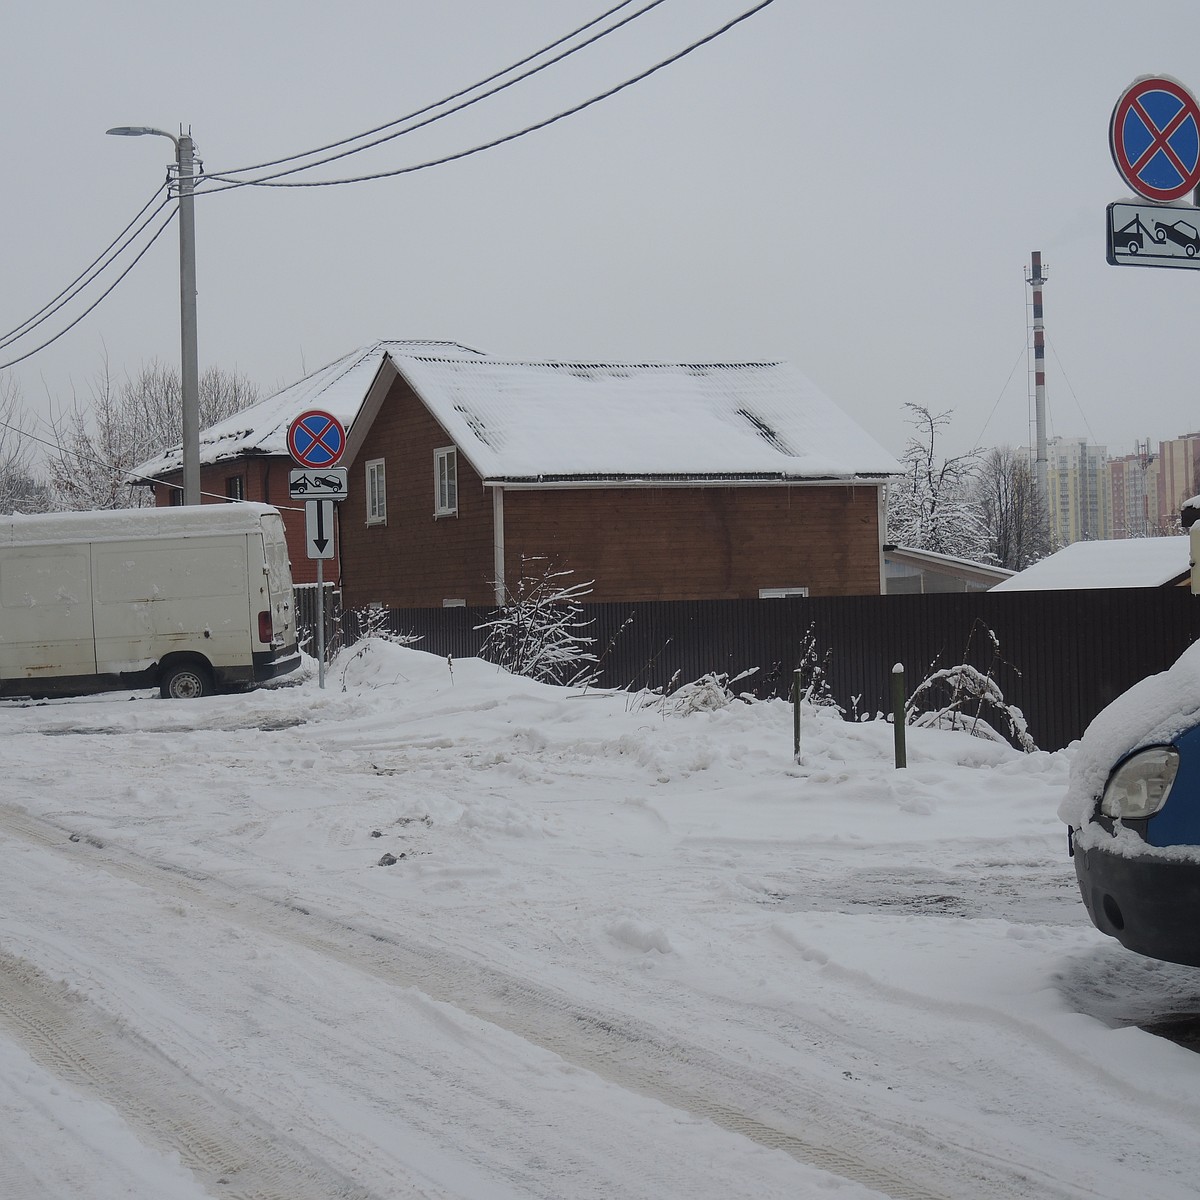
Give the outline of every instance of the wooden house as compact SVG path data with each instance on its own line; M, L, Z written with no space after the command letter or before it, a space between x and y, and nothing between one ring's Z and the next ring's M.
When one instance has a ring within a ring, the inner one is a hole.
M610 601L875 594L882 592L886 481L901 468L887 452L804 377L786 363L635 364L502 361L451 343L382 342L356 352L201 435L202 487L218 500L240 487L244 497L287 506L286 425L307 408L325 408L346 424L350 495L339 507L340 577L346 606L420 607L500 603L521 579L551 569L571 572L571 582L591 582L591 600ZM165 481L179 468L176 453L143 472ZM292 550L296 577L306 578L299 554L302 538Z

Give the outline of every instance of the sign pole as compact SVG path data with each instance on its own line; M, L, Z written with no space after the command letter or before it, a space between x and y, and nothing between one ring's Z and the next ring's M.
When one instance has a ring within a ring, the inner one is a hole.
M346 470L336 466L346 448L346 431L339 418L322 410L310 410L295 418L289 425L287 440L290 455L301 469L292 471L289 480L289 494L292 498L305 497L306 550L308 557L317 561L317 647L319 688L325 688L325 602L323 561L334 556L335 502L347 496Z
M319 687L324 690L325 684L325 613L323 567L323 558L317 558L317 614L318 636L318 669Z

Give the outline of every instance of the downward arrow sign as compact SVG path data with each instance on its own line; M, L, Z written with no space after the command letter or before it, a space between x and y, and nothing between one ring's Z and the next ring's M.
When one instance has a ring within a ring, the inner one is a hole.
M316 515L316 526L317 534L313 541L313 543L319 551L323 551L328 543L328 540L325 535L324 524L325 504L318 501Z
M334 501L326 499L316 500L310 499L305 502L306 545L307 556L311 559L333 558L333 517Z

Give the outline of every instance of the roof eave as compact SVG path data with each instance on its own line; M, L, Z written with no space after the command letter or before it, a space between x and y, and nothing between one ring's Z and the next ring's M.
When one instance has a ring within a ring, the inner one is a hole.
M803 476L780 473L707 473L702 474L662 473L625 473L526 475L483 475L483 486L525 490L540 489L596 489L610 487L633 488L697 487L828 486L881 486L891 477L886 474Z

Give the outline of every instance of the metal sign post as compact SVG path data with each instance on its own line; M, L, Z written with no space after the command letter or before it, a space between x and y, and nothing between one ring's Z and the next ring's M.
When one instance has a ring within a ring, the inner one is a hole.
M317 618L318 682L321 689L325 687L325 615L323 562L334 557L334 503L348 496L347 471L336 466L346 447L346 430L335 416L320 410L310 410L297 417L289 426L287 441L291 456L301 469L291 471L288 490L291 498L305 498L306 553L317 562Z

